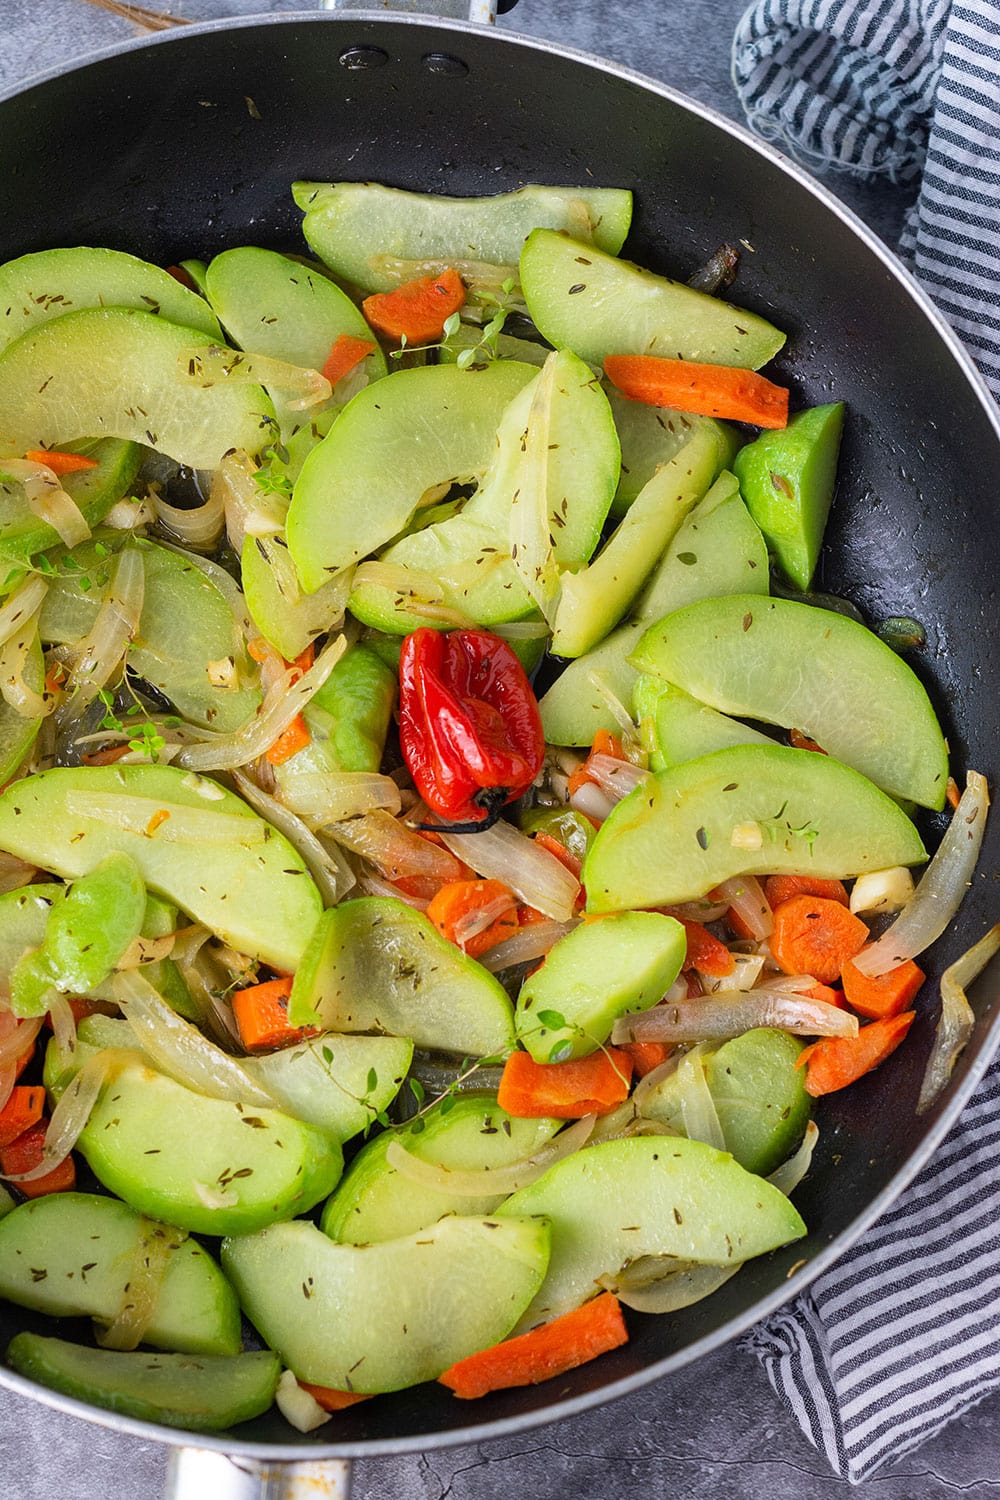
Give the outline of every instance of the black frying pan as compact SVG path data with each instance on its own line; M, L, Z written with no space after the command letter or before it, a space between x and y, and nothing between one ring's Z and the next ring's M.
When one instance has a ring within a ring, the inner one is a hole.
M626 253L682 280L723 240L748 240L735 296L791 335L778 372L799 404L844 398L850 417L821 587L850 597L872 622L890 615L916 616L926 626L927 645L914 661L945 721L959 782L970 765L996 781L1000 718L994 643L1000 514L1000 427L996 410L953 336L879 243L832 198L765 146L659 84L546 45L463 26L355 16L306 16L240 22L171 34L53 74L0 104L0 259L51 246L82 243L123 248L162 264L244 243L301 249L291 179L370 178L409 188L459 194L490 193L531 181L617 185L636 189L637 211ZM920 1120L913 1112L934 1023L933 981L907 1044L877 1073L821 1106L822 1137L813 1172L796 1197L811 1230L808 1240L751 1263L709 1301L667 1319L633 1318L630 1345L552 1385L499 1395L470 1409L434 1385L364 1403L309 1438L296 1437L275 1412L204 1445L261 1458L382 1453L486 1437L567 1414L661 1376L723 1342L796 1292L886 1206L936 1145L984 1069L1000 1031L1000 988L995 968L976 988L977 1029L947 1094ZM931 981L996 918L1000 828L995 820L959 920L930 956ZM65 1400L5 1371L0 1379L21 1392L148 1437L178 1435ZM33 1319L5 1307L0 1322L2 1342Z

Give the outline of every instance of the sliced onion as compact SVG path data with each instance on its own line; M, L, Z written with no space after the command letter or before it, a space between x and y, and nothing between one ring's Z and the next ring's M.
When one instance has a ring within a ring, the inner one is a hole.
M377 773L308 770L295 772L284 780L279 799L313 827L320 827L354 818L378 809L394 814L401 810L400 788L392 778Z
M752 937L758 941L768 938L773 931L773 914L761 884L752 874L729 878L717 887L718 896L743 919Z
M681 1057L676 1072L681 1116L684 1132L688 1139L700 1141L720 1151L726 1150L725 1139L713 1097L706 1079L702 1048L696 1047Z
M506 1196L535 1181L550 1167L584 1146L593 1128L596 1116L589 1114L565 1129L535 1152L515 1162L491 1169L473 1170L455 1170L420 1159L407 1150L398 1139L391 1141L386 1152L386 1164L408 1179L428 1189L460 1197L480 1197L495 1193Z
M282 1372L275 1393L275 1403L285 1420L296 1430L302 1433L311 1432L332 1419L332 1414L319 1405L311 1393L301 1386L290 1368Z
M640 1257L617 1274L598 1277L598 1284L615 1295L628 1307L644 1313L670 1313L692 1305L713 1294L741 1269L742 1262L720 1266L675 1261L669 1257Z
M102 526L115 530L126 531L134 531L153 523L157 517L152 502L147 499L122 499L115 504L102 521Z
M317 885L326 905L336 905L356 884L355 875L338 849L327 845L297 816L276 799L258 787L246 773L238 769L233 771L233 778L241 794L250 805L285 837L301 856Z
M132 969L159 962L171 955L175 941L175 934L170 933L160 937L136 937L124 951L115 966L119 970Z
M572 919L581 884L553 855L508 823L502 821L487 830L466 835L450 834L443 824L437 830L445 846L460 859L465 860L480 876L499 880L516 893L521 901L556 921L563 922Z
M598 694L604 702L625 736L632 741L636 736L636 726L631 714L614 691L608 674L596 669L592 669L586 673L586 679L590 685Z
M193 508L183 508L172 505L161 495L152 490L152 508L158 522L175 539L186 546L205 551L213 550L221 537L225 523L223 499L218 489L213 485L208 499L203 505Z
M47 698L27 683L24 672L38 642L38 613L25 621L23 627L0 645L0 691L4 700L23 718L42 719L55 708L55 698Z
M75 1053L77 1029L75 1018L67 996L54 989L47 994L46 1001L56 1047L65 1057L71 1057Z
M210 1097L268 1108L275 1108L274 1098L252 1078L238 1060L224 1052L169 1006L146 979L135 970L114 974L109 981L111 989L143 1051L160 1070L186 1087Z
M429 899L414 896L376 874L366 871L358 877L357 882L360 888L368 895L398 900L418 911L425 912L430 904Z
M106 1081L124 1062L133 1060L134 1055L118 1049L103 1049L88 1059L66 1088L54 1109L46 1131L41 1160L34 1168L20 1174L3 1174L9 1181L30 1182L46 1175L60 1165L69 1155L86 1125Z
M30 883L37 873L37 867L5 851L0 850L0 895L9 893Z
M477 961L491 972L497 973L506 968L544 958L559 940L579 925L579 919L572 919L562 922L549 921L534 923L522 928L515 934L481 954Z
M933 1046L926 1066L917 1107L918 1114L929 1108L947 1084L959 1055L967 1043L974 1027L975 1017L964 990L982 971L1000 949L1000 923L993 926L979 941L944 971L941 980L942 1009L936 1028Z
M15 1068L22 1059L31 1052L43 1023L43 1017L24 1019L15 1018L9 1010L1 1010L0 1015L0 1071Z
M339 844L373 864L384 878L391 881L414 877L425 877L447 883L462 877L461 861L447 851L429 841L383 810L376 810L361 817L326 827L325 832Z
M603 823L611 813L615 803L604 791L593 782L585 781L569 796L569 805L575 810L582 813L596 823Z
M10 594L0 607L0 643L6 642L37 614L48 592L48 586L44 579L38 575L32 574Z
M764 966L764 957L760 954L733 953L734 967L731 973L725 976L711 975L699 970L698 974L704 994L714 994L724 990L736 990L744 993L750 991L759 979Z
M912 899L905 905L894 923L877 941L864 949L853 961L861 973L876 978L920 954L943 933L955 915L973 876L985 831L989 801L988 784L979 772L969 771L966 788L938 848L917 885Z
M628 761L600 753L589 755L587 762L587 773L613 803L617 803L647 780L650 774L647 770Z
M268 692L256 716L231 734L214 736L212 740L201 744L184 747L175 758L175 764L196 771L230 770L245 765L263 755L325 682L346 648L346 639L342 634L322 650L310 668L296 680L293 672L287 673L285 679Z
M209 930L196 925L178 932L173 956L173 960L198 1011L199 1024L223 1042L242 1045L237 1024L230 1005L225 997L226 982L214 962L214 954L204 948L212 936Z
M113 578L90 632L79 645L76 657L64 687L63 701L57 713L62 726L75 722L120 667L129 645L138 630L143 606L145 578L143 557L138 548L126 545L119 554Z
M186 1231L168 1227L150 1220L143 1220L141 1235L133 1256L120 1307L113 1320L107 1327L96 1331L96 1341L100 1347L125 1352L135 1350L141 1342L156 1314L163 1282L172 1254L187 1238Z
M257 465L245 451L239 450L225 456L214 475L210 495L211 500L223 508L227 534L232 547L237 556L241 555L245 536L271 536L284 529L288 506L287 498L264 490L256 481Z
M91 530L78 505L62 486L56 473L48 466L40 462L22 459L4 461L4 472L22 483L29 508L35 516L56 531L64 545L71 548L91 537Z
M477 908L462 915L454 925L453 938L456 944L464 951L468 943L491 927L493 923L509 913L516 911L517 903L512 893L503 892Z
M801 1182L808 1172L820 1132L814 1120L807 1123L802 1141L794 1154L777 1168L766 1180L775 1187L787 1197Z
M744 994L738 991L722 992L709 998L661 1004L644 1013L624 1015L615 1024L612 1034L613 1044L631 1041L694 1042L725 1040L760 1027L779 1029L795 1035L852 1037L858 1034L858 1019L851 1013L823 1002L760 988Z
M330 383L320 371L296 365L270 356L245 352L218 345L206 345L182 350L178 355L178 374L181 379L204 388L219 384L260 384L296 393L295 398L285 403L290 410L305 410L328 401L333 391Z

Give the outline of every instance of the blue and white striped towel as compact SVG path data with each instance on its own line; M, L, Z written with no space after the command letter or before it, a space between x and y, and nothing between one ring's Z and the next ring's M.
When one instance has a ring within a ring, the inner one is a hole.
M921 185L898 248L976 358L995 395L1000 396L1000 0L758 0L741 20L733 44L733 81L752 127L815 170L833 169Z
M1000 0L757 0L741 21L734 40L732 77L752 126L815 171L833 169L920 186L899 246L1000 395ZM1000 1064L996 1064L929 1167L859 1244L791 1306L755 1329L746 1340L807 1435L839 1474L856 1484L913 1448L1000 1386L1000 1190L995 1169L1000 1138Z

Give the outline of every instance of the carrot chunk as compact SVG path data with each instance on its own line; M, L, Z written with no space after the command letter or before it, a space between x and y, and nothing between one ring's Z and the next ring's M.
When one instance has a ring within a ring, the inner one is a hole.
M425 914L441 934L468 955L475 958L515 934L518 930L517 899L506 885L495 879L462 879L443 885L431 899ZM495 906L505 900L508 905L481 930L475 931L475 915Z
M446 319L460 309L465 301L465 288L458 273L452 269L447 269L438 275L419 278L401 285L390 292L373 294L363 301L362 309L367 322L378 331L396 341L405 338L408 343L421 343L441 337Z
M311 742L311 734L303 716L299 712L291 721L286 728L275 740L266 752L265 757L268 763L274 766L281 766Z
M812 1097L819 1097L848 1086L883 1062L903 1040L916 1016L913 1010L875 1021L861 1028L856 1038L826 1037L803 1049L796 1061L795 1067L807 1067L805 1089Z
M914 961L908 960L882 975L874 977L862 973L851 960L844 964L841 976L845 996L849 1004L858 1014L877 1020L896 1016L910 1006L924 982L925 974Z
M750 370L647 355L608 355L604 361L604 370L611 382L628 398L651 405L750 423L761 427L779 429L788 426L789 391Z
M295 1028L290 1026L287 1019L287 1005L293 982L290 976L269 981L236 991L232 997L232 1007L242 1043L248 1052L284 1047L316 1034L314 1028Z
M41 450L28 450L24 455L27 460L45 465L57 475L66 475L98 467L98 460L85 455L43 449Z
M767 877L764 882L765 895L772 909L794 896L803 895L818 897L836 901L847 907L849 899L844 884L838 880L799 875L772 875Z
M635 1074L641 1079L668 1060L673 1050L672 1044L646 1041L634 1041L620 1045L620 1050L624 1051L632 1058Z
M42 1086L17 1086L13 1088L9 1098L0 1113L0 1147L8 1147L27 1130L42 1119L46 1092Z
M475 1399L495 1390L535 1384L559 1376L627 1342L628 1334L619 1302L612 1293L604 1293L582 1306L524 1334L459 1361L438 1378L461 1399Z
M723 977L732 973L735 966L734 957L726 945L699 922L685 918L676 918L684 927L687 939L687 949L683 969L693 968L716 977Z
M538 832L533 835L534 841L552 855L572 874L578 879L581 875L583 863L581 859L570 851L564 844L550 834L543 832Z
M371 1398L368 1394L336 1389L309 1383L299 1380L298 1385L310 1394L323 1409L330 1412L339 1411Z
M602 728L597 730L592 746L586 761L573 772L568 779L568 795L572 795L588 782L593 780L589 768L590 758L595 755L603 755L620 760L625 758L623 745L620 737Z
M774 911L774 928L770 940L771 953L781 969L788 974L812 974L820 983L831 984L837 980L845 963L859 952L869 937L867 926L837 900L799 894L783 902Z
M610 1047L583 1057L558 1063L538 1064L525 1051L514 1051L506 1060L498 1092L498 1104L511 1115L524 1118L547 1117L574 1119L590 1114L606 1114L627 1098L633 1070L632 1058L622 1050Z
M43 1161L43 1151L48 1122L44 1118L31 1126L7 1146L0 1147L0 1172L6 1176L27 1172L38 1166ZM37 1198L53 1192L73 1190L76 1181L75 1164L71 1155L49 1172L35 1179L15 1183L18 1190L28 1198Z
M372 341L341 333L335 341L320 373L334 386L376 348L376 344Z

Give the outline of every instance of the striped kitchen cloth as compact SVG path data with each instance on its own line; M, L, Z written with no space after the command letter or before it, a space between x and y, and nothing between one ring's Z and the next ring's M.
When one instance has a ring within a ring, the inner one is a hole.
M975 357L994 394L1000 398L1000 0L756 0L738 25L733 44L733 81L751 126L815 171L840 170L873 179L880 177L920 186L898 248Z
M1000 396L1000 0L756 0L737 28L733 50L733 80L752 127L816 172L831 169L913 185L917 194L899 248L976 358L995 395ZM1000 1385L1000 1194L996 1166L1000 1137L1000 1064L995 1065L932 1162L884 1217L798 1301L754 1329L743 1344L761 1360L776 1391L787 1401L804 1432L842 1476L856 1484L914 1448Z
M743 1344L761 1360L776 1391L787 1401L803 1430L839 1474L856 1484L916 1447L985 1396L1000 1389L1000 1252L997 1229L1000 1201L996 1164L1000 1141L1000 1064L994 1064L955 1127L930 1163L887 1214L797 1301L752 1330Z

